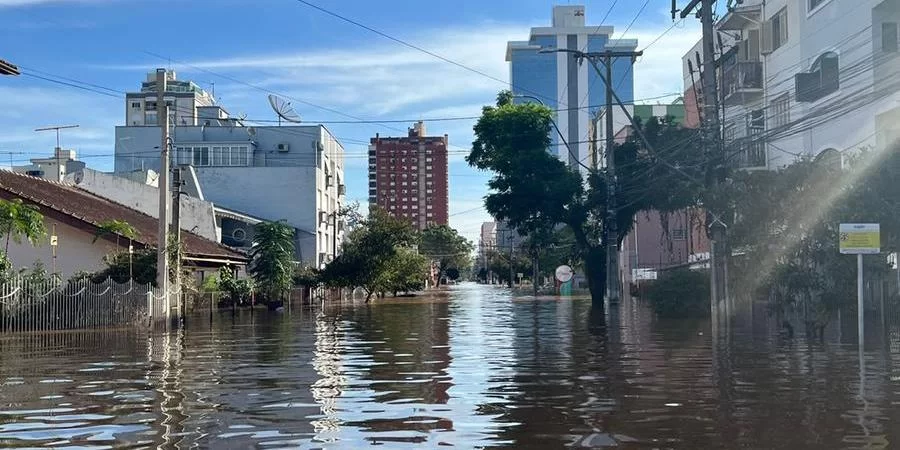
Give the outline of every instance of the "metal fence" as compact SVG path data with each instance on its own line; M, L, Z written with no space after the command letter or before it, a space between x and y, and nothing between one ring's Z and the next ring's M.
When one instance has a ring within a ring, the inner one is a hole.
M38 281L26 278L18 278L0 285L0 332L19 332L64 330L97 328L146 322L151 312L157 318L161 312L161 292L152 286L134 283L117 283L110 279L100 283L94 283L87 279L64 282L54 279Z

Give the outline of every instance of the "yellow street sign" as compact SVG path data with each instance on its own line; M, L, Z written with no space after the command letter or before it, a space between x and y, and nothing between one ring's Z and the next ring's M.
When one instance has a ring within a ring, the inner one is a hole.
M841 254L876 254L880 253L880 224L840 224L840 241L839 246Z

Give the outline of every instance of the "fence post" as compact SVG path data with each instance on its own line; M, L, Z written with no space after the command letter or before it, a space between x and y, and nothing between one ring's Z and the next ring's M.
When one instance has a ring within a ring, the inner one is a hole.
M152 326L154 318L153 313L153 303L154 297L152 289L148 289L147 295L147 305L148 325Z

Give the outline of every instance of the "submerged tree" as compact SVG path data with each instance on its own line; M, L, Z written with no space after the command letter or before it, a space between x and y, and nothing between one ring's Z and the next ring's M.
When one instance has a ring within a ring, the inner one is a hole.
M248 269L254 280L267 301L273 302L282 298L284 294L292 285L295 268L294 257L295 252L294 237L294 229L283 222L268 222L257 225L253 246L250 253L252 259Z
M446 225L437 225L425 229L421 234L421 241L419 245L419 252L438 263L438 280L441 280L450 269L455 269L458 277L458 273L471 267L472 263L472 253L475 247L467 239L459 235L456 230Z
M484 198L486 208L496 219L508 221L510 225L526 235L548 233L562 224L569 229L573 239L575 256L582 264L594 304L601 308L606 277L606 232L610 224L607 218L608 172L603 168L591 169L585 181L576 168L568 167L554 155L557 149L551 149L552 111L543 106L530 103L514 105L511 94L501 92L496 107L485 107L475 127L475 141L467 160L470 165L495 174L487 185L492 192ZM615 147L615 160L617 167L616 212L615 219L619 233L616 245L620 244L638 211L649 209L671 211L698 204L703 169L702 154L696 149L697 131L682 128L669 120L654 118L639 126L650 143L649 147L635 134L624 143Z
M401 290L396 288L400 278L397 274L404 271L397 267L410 262L398 255L418 245L418 236L416 230L406 221L394 217L380 209L373 209L367 219L361 221L355 229L350 232L343 248L343 253L325 267L321 277L325 284L332 287L362 287L366 292L368 303L374 295ZM420 275L424 281L424 271Z

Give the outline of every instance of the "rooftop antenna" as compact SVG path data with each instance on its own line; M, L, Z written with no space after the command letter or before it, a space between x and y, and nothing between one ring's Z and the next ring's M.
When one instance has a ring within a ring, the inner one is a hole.
M58 182L63 182L63 173L60 168L61 164L60 130L61 129L65 129L78 128L80 125L65 125L63 126L54 126L39 128L35 129L35 132L46 131L54 130L56 134L56 147L54 153L57 163Z
M284 100L284 99L273 94L269 94L268 97L269 102L272 108L278 117L278 125L281 126L281 121L283 118L286 122L297 123L301 123L301 118L288 101Z

